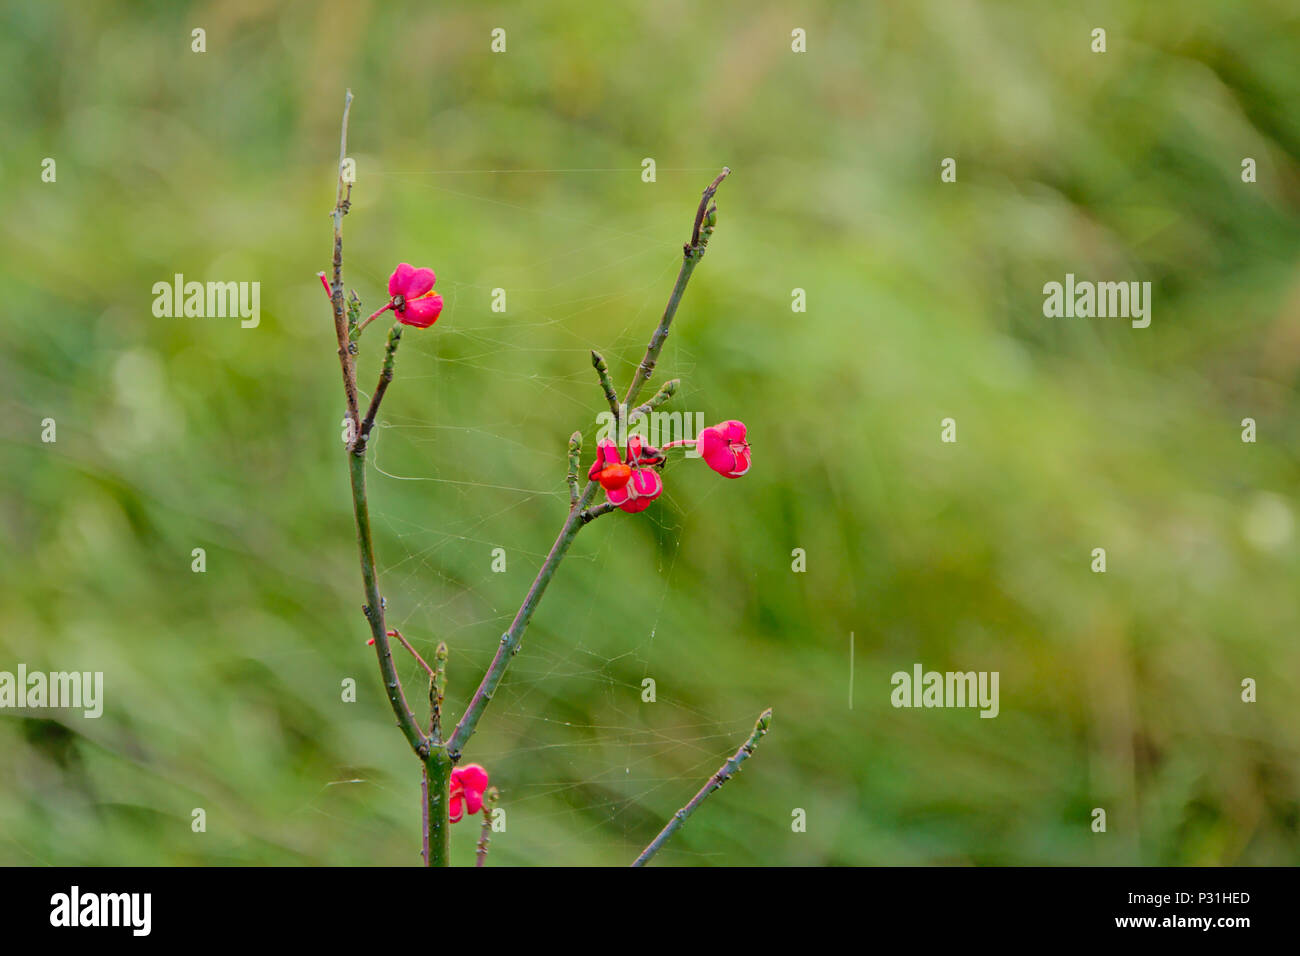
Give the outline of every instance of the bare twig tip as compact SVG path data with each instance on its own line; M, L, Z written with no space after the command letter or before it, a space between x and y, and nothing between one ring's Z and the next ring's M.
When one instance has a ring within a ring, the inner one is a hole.
M741 746L704 785L689 802L675 813L668 823L633 863L632 867L643 867L684 823L689 816L703 803L705 799L740 771L742 763L753 754L759 739L766 734L772 717L772 708L767 708L759 715L752 733Z

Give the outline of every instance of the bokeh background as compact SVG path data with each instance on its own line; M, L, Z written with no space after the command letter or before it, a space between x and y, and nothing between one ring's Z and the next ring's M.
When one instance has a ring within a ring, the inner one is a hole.
M461 710L565 515L565 438L580 427L591 445L602 404L586 351L601 348L624 384L667 297L700 191L724 163L718 230L680 311L656 378L684 379L673 408L749 423L754 470L730 483L695 462L670 466L665 496L643 515L602 518L577 539L467 757L489 767L509 823L492 841L491 864L626 864L773 706L773 729L739 777L711 799L659 858L661 864L1293 864L1300 861L1300 667L1296 532L1300 350L1300 12L1290 3L994 3L242 3L6 3L0 45L1 476L0 669L103 670L107 708L99 721L60 711L0 712L0 864L416 864L419 839L419 769L394 726L366 637L339 425L343 407L329 311L315 274L327 266L342 92L354 89L350 148L359 176L346 226L346 278L373 310L397 261L434 266L447 307L434 329L405 336L371 459L371 501L388 616L423 652L451 645L451 710ZM1002 714L891 708L889 675L919 662L928 669L999 671ZM1043 318L1041 287L1069 272L1083 279L1153 282L1153 322ZM151 286L173 277L261 283L262 322L153 317ZM373 387L383 326L364 338L360 385ZM478 827L459 825L452 852L468 864ZM422 698L419 670L401 661L411 700ZM958 182L940 183L942 158L956 158ZM1107 53L1090 51L1092 28L1107 29ZM57 183L40 181L42 158L57 159ZM1107 809L1108 832L1091 832L1092 808ZM507 289L507 312L491 312L491 289ZM1240 701L1242 679L1258 681L1258 702ZM507 30L507 53L489 52L495 27ZM939 442L945 417L956 419L958 442ZM193 28L206 29L207 53L190 52ZM1107 548L1107 573L1090 571L1095 547ZM792 29L807 30L807 53L791 52ZM657 160L657 182L641 182L642 158ZM1242 183L1242 158L1257 161L1258 182ZM57 420L57 443L40 442L45 417Z

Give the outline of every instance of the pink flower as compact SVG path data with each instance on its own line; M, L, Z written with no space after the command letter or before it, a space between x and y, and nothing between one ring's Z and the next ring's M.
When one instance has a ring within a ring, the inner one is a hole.
M737 478L747 473L751 464L751 454L750 447L746 440L746 427L741 421L729 420L702 430L698 438L697 447L709 467L725 477Z
M631 435L628 440L628 461L645 467L662 466L666 460L664 455L657 449L645 443L639 435Z
M663 492L662 480L656 469L664 463L664 456L657 450L645 444L638 435L628 438L628 448L626 458L621 461L617 444L609 439L603 439L598 446L596 458L589 472L589 478L600 482L606 491L608 500L626 512L635 513L642 511Z
M633 468L630 479L623 489L607 492L608 499L626 513L637 513L646 509L663 491L662 479L656 471L648 468Z
M428 268L417 269L406 263L401 263L390 276L388 287L390 302L387 308L392 308L401 323L419 328L427 328L436 322L443 308L443 298L432 291L436 278L434 271Z
M452 769L450 785L449 817L452 824L463 819L466 806L471 816L478 813L482 807L484 794L489 784L489 775L481 765L471 764Z

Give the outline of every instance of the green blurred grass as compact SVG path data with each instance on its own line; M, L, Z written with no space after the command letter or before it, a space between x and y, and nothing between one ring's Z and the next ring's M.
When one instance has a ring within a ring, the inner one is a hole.
M587 529L559 574L469 755L490 767L510 821L491 849L497 863L625 864L745 736L760 708L774 706L773 729L739 779L714 796L661 856L664 863L1295 863L1300 860L1296 488L1300 335L1297 13L1284 3L1197 2L1168 10L1101 4L1085 13L1026 3L417 5L11 5L1 40L4 212L0 217L3 527L0 666L105 671L105 717L0 715L0 863L415 863L419 778L388 711L366 641L339 434L341 406L329 319L314 273L326 267L341 91L351 85L359 182L346 226L348 279L373 309L396 261L433 265L448 306L437 327L405 336L370 491L390 618L423 649L450 643L453 708L462 707L564 516L564 439L602 409L585 354L599 347L625 383L666 298L699 191L725 162L718 231L690 289L659 368L684 382L673 407L749 423L756 464L742 482L673 467L664 499L639 518L617 515ZM1065 274L1154 282L1153 325L1042 318L1040 288ZM889 675L919 660L929 669L1000 670L1002 715L891 709ZM262 282L262 324L152 317L150 286L174 275ZM848 633L856 635L855 702L848 710ZM460 826L453 851L467 862L476 834ZM938 183L942 157L958 158L958 184ZM1095 25L1109 29L1108 54L1087 51ZM487 52L494 26L508 29L508 54ZM1259 680L1259 703L1238 702L1244 676ZM957 419L959 443L939 443L939 420ZM808 54L788 51L793 26L809 31ZM1109 833L1088 831L1094 806L1108 808ZM38 180L43 156L58 159L58 184ZM1259 161L1259 183L1240 182L1241 157ZM188 52L192 27L206 27L208 53ZM1238 440L1244 416L1259 421L1258 444ZM1096 546L1108 548L1108 574L1087 570ZM207 548L207 574L189 572L191 548ZM508 548L508 573L489 572L494 546ZM58 420L58 444L38 441L44 417ZM808 290L808 313L789 312L793 287ZM657 158L658 182L640 182L642 157ZM339 702L346 676L359 682L358 704ZM657 680L659 702L640 703L643 677ZM508 289L508 313L488 309L495 287ZM202 806L209 830L190 833L190 808ZM369 389L379 334L360 362ZM789 570L794 547L808 551L807 574ZM790 832L794 807L808 810L808 832Z

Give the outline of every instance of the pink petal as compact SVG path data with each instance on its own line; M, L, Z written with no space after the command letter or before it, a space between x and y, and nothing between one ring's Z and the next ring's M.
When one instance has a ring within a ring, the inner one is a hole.
M743 422L736 420L729 420L722 423L717 427L727 441L731 443L744 443L746 435L746 427Z
M639 498L646 498L652 501L662 493L663 489L662 479L657 472L651 469L634 469L630 484L634 487L634 493Z
M461 794L456 793L451 796L449 806L449 818L450 822L455 823L462 819L464 814Z
M663 487L662 480L657 472L651 469L633 469L633 475L626 489L632 493L623 502L615 501L612 492L609 499L627 513L637 513L644 510L662 493Z
M405 295L405 289L411 277L415 271L414 267L407 263L401 263L390 276L388 287L390 298L399 295Z
M734 456L730 449L729 445L718 426L712 426L702 430L697 443L697 447L709 467L720 474L726 474L734 468L735 463Z
M414 270L407 280L405 290L403 294L408 300L421 298L432 290L436 282L435 272L429 268L419 268Z
M751 463L751 449L747 446L738 451L734 455L736 463L732 471L725 474L726 477L733 478L737 478L743 476L750 469Z
M481 794L487 787L489 783L489 775L481 765L470 764L453 770L453 776L468 793L476 791Z
M588 476L590 480L595 480L597 474L608 464L620 463L621 460L617 444L610 439L602 439L598 444L595 460L589 471Z
M404 307L396 312L399 322L418 328L427 328L436 322L443 308L443 299L439 294L407 300Z
M407 263L401 263L390 276L388 288L390 297L401 295L407 299L415 299L423 296L432 289L436 281L436 276L432 269L426 268L416 268Z
M637 513L642 511L649 507L653 500L652 498L642 497L638 498L631 498L617 506L628 513Z

